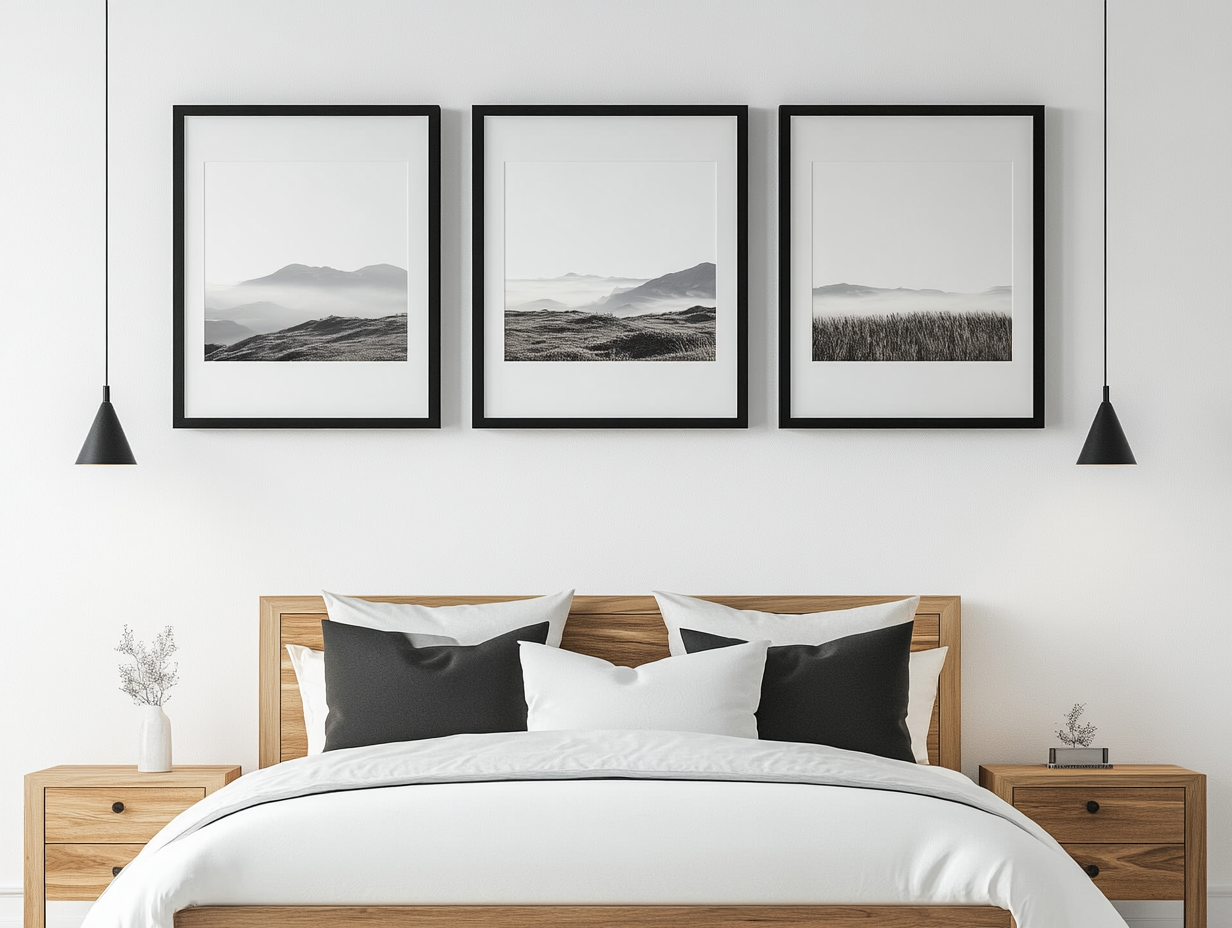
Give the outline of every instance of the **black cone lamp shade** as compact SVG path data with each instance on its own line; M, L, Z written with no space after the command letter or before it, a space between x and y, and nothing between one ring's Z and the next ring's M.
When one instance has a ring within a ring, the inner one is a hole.
M109 323L108 300L109 231L108 214L109 201L108 136L109 117L108 66L109 43L108 39L109 5L104 1L104 59L105 63L104 98L104 175L105 179L104 222L104 374L103 399L75 463L79 465L135 465L136 461L117 415L110 401L109 378Z
M109 387L105 387L102 402L75 463L79 465L135 465L136 461L114 408L109 399Z
M1077 462L1080 465L1135 465L1136 461L1114 409L1109 399L1109 388L1105 385L1103 392L1103 400L1099 407Z

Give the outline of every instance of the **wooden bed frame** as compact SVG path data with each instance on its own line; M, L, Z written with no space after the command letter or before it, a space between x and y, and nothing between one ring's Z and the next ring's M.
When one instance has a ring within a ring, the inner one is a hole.
M873 928L1014 928L1009 912L991 906L797 906L736 905L732 906L554 906L452 905L446 906L206 906L184 909L175 914L176 928L390 928L395 925L420 928ZM260 603L260 767L306 755L307 743L300 696L285 644L323 648L320 622L328 618L323 599L317 596L262 597ZM564 647L631 667L668 656L666 629L653 596L574 596L562 643ZM955 596L924 596L917 610L911 649L921 650L943 646L950 648L941 676L928 741L930 762L958 770L961 762L960 679L960 599ZM882 603L904 598L898 596L710 596L703 597L732 607L782 613L808 613ZM371 596L374 601L438 606L495 602L529 597L511 596Z

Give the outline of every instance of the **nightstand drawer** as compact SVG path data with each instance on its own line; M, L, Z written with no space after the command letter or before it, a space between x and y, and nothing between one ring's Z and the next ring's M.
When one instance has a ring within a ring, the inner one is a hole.
M1185 840L1185 788L1129 787L1106 787L1084 788L1067 786L1054 788L1034 787L1014 787L1013 805L1040 825L1061 843L1116 843L1183 844Z
M126 866L144 847L142 843L130 844L54 844L45 846L46 899L57 901L82 901L95 899L110 883L115 875L114 868Z
M1155 900L1182 898L1184 893L1185 848L1183 844L1146 845L1141 844L1064 844L1064 849L1085 869L1095 865L1099 872L1091 879L1109 899Z
M49 843L144 843L150 840L167 822L205 796L205 790L200 788L46 788L45 793L45 841Z

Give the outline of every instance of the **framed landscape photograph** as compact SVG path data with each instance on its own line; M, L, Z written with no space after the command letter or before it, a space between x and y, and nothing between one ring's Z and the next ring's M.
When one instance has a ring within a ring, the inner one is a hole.
M1044 106L781 106L780 115L780 428L1042 428L1044 424Z
M473 426L487 428L747 428L747 106L477 106L473 108Z
M175 106L174 111L174 428L440 428L440 110L438 106Z

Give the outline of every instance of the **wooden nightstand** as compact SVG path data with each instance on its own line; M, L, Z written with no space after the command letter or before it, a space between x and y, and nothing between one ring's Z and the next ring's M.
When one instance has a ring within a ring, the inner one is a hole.
M1118 765L1111 769L1057 769L1028 765L981 765L979 783L1034 820L1059 841L1110 900L1184 900L1184 928L1206 928L1206 775L1171 765Z
M25 778L25 833L24 890L25 928L45 928L45 901L95 900L113 878L168 821L197 801L240 776L241 766L177 766L167 773L139 773L132 766L59 766L29 774Z

